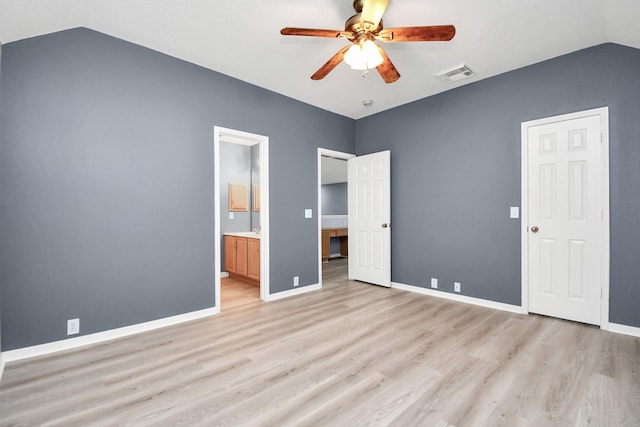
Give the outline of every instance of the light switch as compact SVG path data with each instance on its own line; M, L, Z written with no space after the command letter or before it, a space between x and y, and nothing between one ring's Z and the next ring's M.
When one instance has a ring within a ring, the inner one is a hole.
M510 210L510 218L519 218L519 207L511 207Z
M312 214L312 209L305 209L305 218L307 218L308 219L313 217Z
M234 212L229 212L229 220L233 220L234 218Z

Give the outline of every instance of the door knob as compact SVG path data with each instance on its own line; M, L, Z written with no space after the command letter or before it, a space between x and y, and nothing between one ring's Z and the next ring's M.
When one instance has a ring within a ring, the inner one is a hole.
M531 230L533 233L537 233L539 230L539 228L537 226L533 226L532 228L531 226Z
M382 224L382 228L388 228L389 225L387 223L383 223L385 224Z

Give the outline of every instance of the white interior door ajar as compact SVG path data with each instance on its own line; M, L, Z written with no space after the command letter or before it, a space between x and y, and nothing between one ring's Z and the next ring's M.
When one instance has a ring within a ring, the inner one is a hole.
M349 279L362 281L386 287L391 287L391 268L390 237L391 233L390 202L390 150L348 159L348 204L349 224L348 228L349 256Z
M522 127L527 139L528 175L528 219L527 223L528 257L529 311L545 315L596 325L601 325L601 300L603 284L603 253L605 249L603 187L603 152L601 115L595 114L581 117Z

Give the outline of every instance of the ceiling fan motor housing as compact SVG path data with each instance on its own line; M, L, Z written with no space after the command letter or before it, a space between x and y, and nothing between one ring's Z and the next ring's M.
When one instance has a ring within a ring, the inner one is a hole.
M354 36L354 39L358 39L360 34L367 31L361 24L361 13L357 13L349 18L345 23L345 32L353 32ZM381 19L378 25L374 30L369 30L374 36L383 29L383 23Z

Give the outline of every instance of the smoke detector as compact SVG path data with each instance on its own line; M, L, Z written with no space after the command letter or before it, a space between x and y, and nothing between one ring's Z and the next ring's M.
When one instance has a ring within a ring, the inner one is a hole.
M468 78L474 75L473 71L465 64L461 64L454 67L438 72L435 76L441 80L445 82L453 82Z

